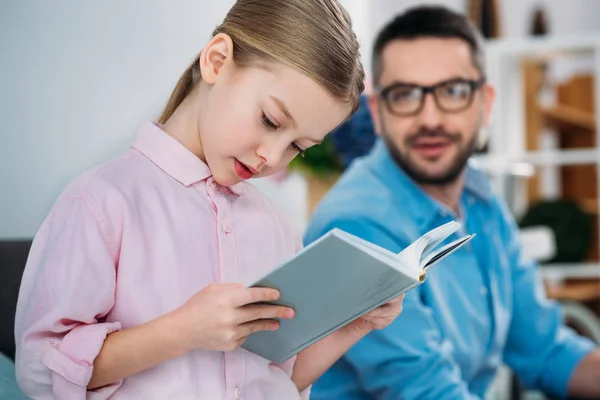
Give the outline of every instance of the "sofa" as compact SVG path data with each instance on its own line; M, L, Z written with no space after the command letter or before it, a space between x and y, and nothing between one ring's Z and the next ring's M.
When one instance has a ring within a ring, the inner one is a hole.
M14 330L14 319L19 289L22 275L32 241L24 240L19 241L0 241L0 315L2 319L0 326L0 399L20 400L26 398L19 389L15 379L14 362L15 351Z

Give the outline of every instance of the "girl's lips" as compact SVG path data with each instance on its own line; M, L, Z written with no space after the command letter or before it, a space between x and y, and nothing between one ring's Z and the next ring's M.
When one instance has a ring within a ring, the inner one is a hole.
M237 175L241 178L245 180L252 178L255 174L250 168L246 166L236 159L234 161L234 169Z
M245 164L241 163L241 164L245 167L251 172L254 174L258 174L259 172L259 171L250 166L249 166Z

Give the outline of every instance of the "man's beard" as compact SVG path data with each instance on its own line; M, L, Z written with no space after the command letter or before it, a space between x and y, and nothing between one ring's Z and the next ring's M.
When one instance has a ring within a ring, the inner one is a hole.
M459 147L458 153L454 158L449 168L441 174L430 174L422 168L416 165L406 154L402 154L390 138L383 132L382 137L392 158L399 167L412 179L418 184L429 185L438 185L443 186L455 182L459 177L463 171L471 155L476 151L477 141L477 134L474 134L467 144ZM458 134L451 134L441 129L431 130L422 127L417 133L408 137L405 141L406 148L409 149L415 140L426 137L428 138L441 137L446 139L451 143L460 143L462 137Z

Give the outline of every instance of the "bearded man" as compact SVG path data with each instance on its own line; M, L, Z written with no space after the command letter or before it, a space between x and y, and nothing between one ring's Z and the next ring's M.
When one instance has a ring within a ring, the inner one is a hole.
M523 254L516 225L503 200L494 194L485 175L467 162L480 143L480 131L488 124L495 91L485 78L483 38L465 17L442 7L415 7L392 20L376 37L372 58L374 92L368 102L378 140L371 152L353 163L316 209L305 235L306 246L333 228L342 229L397 253L429 230L451 220L461 221L465 232L477 234L472 241L445 259L430 272L424 284L406 294L401 315L386 329L372 332L354 346L314 385L311 400L426 399L483 399L500 365L507 364L526 386L538 389L554 397L574 396L600 398L600 354L591 341L579 336L564 325L559 306L545 297L537 265Z

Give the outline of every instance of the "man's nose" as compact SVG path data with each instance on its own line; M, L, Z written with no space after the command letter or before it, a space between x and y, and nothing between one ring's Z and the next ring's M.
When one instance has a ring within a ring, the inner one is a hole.
M441 122L441 112L438 107L435 100L433 93L426 93L423 102L424 102L421 111L417 116L420 120L422 126L430 128L435 128L439 126Z

